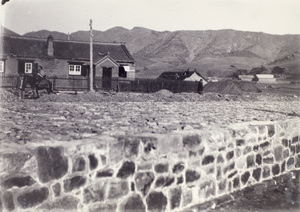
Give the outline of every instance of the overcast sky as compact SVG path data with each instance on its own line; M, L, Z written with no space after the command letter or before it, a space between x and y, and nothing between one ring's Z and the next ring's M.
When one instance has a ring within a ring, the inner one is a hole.
M160 31L169 30L167 31L186 30L231 29L247 31L263 32L273 34L300 34L300 0L11 0L5 4L0 6L0 20L3 26L17 33L22 35L27 32L35 31L45 29L52 31L57 31L67 33L71 33L80 30L89 30L89 20L93 19L93 29L104 31L116 26L121 26L128 29L138 26Z

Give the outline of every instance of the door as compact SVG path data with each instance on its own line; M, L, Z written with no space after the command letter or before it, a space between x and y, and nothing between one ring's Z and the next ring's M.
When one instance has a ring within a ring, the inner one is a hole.
M102 88L106 90L110 90L111 88L111 84L112 72L112 68L108 67L103 67L102 70L103 70L102 77Z

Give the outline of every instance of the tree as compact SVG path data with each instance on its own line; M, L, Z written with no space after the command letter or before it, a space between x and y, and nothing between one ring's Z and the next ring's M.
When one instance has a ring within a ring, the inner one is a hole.
M285 70L286 69L279 66L275 66L274 68L273 66L272 73L273 74L276 76L279 76L283 74Z

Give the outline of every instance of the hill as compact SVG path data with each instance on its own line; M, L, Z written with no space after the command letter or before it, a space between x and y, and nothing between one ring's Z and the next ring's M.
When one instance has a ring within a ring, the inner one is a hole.
M281 66L290 74L298 74L300 66L300 35L274 35L258 32L248 32L232 30L179 31L172 32L168 31L160 32L140 27L136 27L130 30L120 27L115 27L105 31L93 30L94 41L107 42L125 42L127 47L134 57L139 71L138 76L149 77L156 77L163 71L190 69L196 69L206 76L228 76L239 69L245 69L249 71L255 67L265 66L270 70L275 66ZM42 37L46 38L50 34L54 35L54 39L67 39L89 41L89 31L77 31L69 35L58 32L51 32L46 30L42 30L37 32L29 32L23 36Z

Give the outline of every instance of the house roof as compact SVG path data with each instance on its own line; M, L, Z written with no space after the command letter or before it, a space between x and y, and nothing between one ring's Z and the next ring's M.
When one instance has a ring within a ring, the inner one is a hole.
M0 45L3 45L2 56L6 56L11 55L19 57L30 58L47 58L47 39L34 38L11 36L2 36ZM88 61L90 58L90 42L55 40L54 38L53 42L54 54L54 58L60 59L77 60ZM105 43L93 42L93 59L98 60L104 57L108 54L118 63L134 63L134 59L124 44L120 43Z
M195 71L183 71L178 72L163 72L158 78L158 79L173 80L185 80L185 79L190 77L191 76L195 73L206 81L206 80L199 72Z

